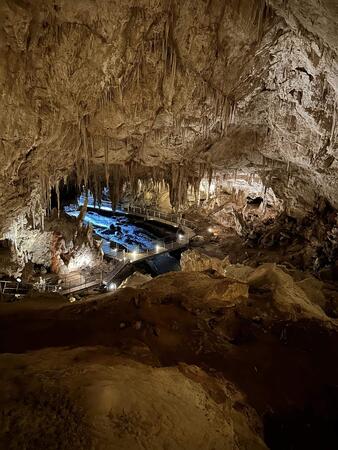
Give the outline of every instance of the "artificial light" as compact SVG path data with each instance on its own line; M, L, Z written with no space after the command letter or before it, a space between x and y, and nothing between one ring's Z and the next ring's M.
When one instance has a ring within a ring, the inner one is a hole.
M117 287L116 283L110 283L108 287L109 292L110 291L113 291L117 289Z

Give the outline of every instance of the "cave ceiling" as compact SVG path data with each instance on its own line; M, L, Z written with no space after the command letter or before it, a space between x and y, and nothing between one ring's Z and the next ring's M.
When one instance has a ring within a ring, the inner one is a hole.
M85 183L96 170L116 164L151 168L151 172L174 173L173 167L182 167L188 172L204 167L227 169L246 168L260 173L292 211L305 211L314 205L319 194L326 197L334 206L338 206L337 100L338 82L338 3L334 0L171 0L0 0L0 86L1 98L0 121L0 224L8 221L24 209L40 203L48 188L75 171L80 181Z

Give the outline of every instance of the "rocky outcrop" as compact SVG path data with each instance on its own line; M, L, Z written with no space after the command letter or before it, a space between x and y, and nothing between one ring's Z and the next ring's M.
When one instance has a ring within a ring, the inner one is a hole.
M20 275L26 264L34 264L52 272L66 274L75 270L80 270L88 267L89 263L94 266L102 261L102 253L100 248L101 240L93 240L92 230L89 226L80 221L68 217L64 215L58 218L55 210L54 213L44 221L44 230L36 226L21 214L20 220L16 220L8 232L4 235L10 244L10 248L8 249L7 264L3 264L2 268L2 272L10 275L14 272L12 265L15 266L16 275Z
M229 265L229 261L227 257L222 261L217 258L211 257L196 250L187 250L181 254L180 264L183 272L200 272L211 269L224 276L225 272L225 268Z
M269 306L280 315L291 320L297 320L303 318L312 318L329 323L330 320L325 311L327 304L323 290L323 283L310 276L300 281L296 280L282 268L273 263L266 263L255 269L248 266L227 264L222 274L225 278L223 284L219 281L209 282L213 288L206 289L203 283L208 283L207 279L202 278L203 276L193 278L191 274L181 275L186 280L180 284L180 292L176 294L185 296L186 289L191 289L196 302L197 297L203 298L205 305L219 305L224 301L231 305L234 300L242 304L244 299L250 296L250 291L269 292ZM193 270L203 272L207 266L197 264ZM215 265L222 268L222 261L217 258L211 258ZM168 279L162 277L163 290L167 289ZM155 280L148 286L154 288L159 282ZM222 285L228 285L225 290Z
M152 279L153 278L149 275L143 274L139 272L134 272L133 274L128 277L123 281L119 287L121 288L128 287L136 287L140 288L146 283Z
M252 288L256 288L270 289L272 296L271 306L277 309L281 314L286 315L292 320L303 318L313 318L319 320L328 321L328 318L322 309L317 303L313 303L306 293L306 288L302 289L293 279L280 268L273 264L264 264L249 275L247 282Z
M0 303L0 379L2 390L0 397L0 447L16 448L24 445L28 448L76 448L90 445L94 448L176 448L230 448L247 449L262 448L260 425L248 404L254 408L264 423L264 437L269 448L278 448L282 441L285 448L321 448L319 443L325 442L324 448L336 448L335 413L338 400L335 389L338 372L338 336L335 319L329 319L306 291L311 285L328 295L321 285L310 283L296 273L292 278L280 267L265 265L256 269L228 265L226 278L215 273L187 272L171 273L157 277L138 288L128 287L64 306L56 297L41 295L21 303ZM246 272L246 282L234 279L235 272L243 278Z
M197 367L183 364L178 367L161 368L150 365L151 355L140 345L132 350L136 356L123 354L100 347L73 349L52 349L21 355L8 354L0 356L1 386L7 393L0 398L0 444L4 448L50 449L60 447L66 450L87 448L150 449L209 449L260 450L267 449L259 434L260 424L255 412L245 404L241 395L232 385L219 382ZM20 375L16 370L20 364Z
M246 219L242 213L236 211L236 215L242 225L240 229L242 236L246 238L246 242L249 247L260 249L276 249L285 255L284 257L291 263L302 269L311 270L320 274L324 269L332 269L331 279L335 277L338 268L337 264L338 246L338 219L337 212L325 202L320 202L312 212L301 219L297 220L283 213L279 215L273 220L270 218L260 221L257 217Z
M164 302L167 296L173 301L182 304L188 311L215 311L246 304L248 300L248 285L233 279L228 279L215 274L212 279L207 273L201 273L196 272L185 272L169 273L155 278L143 286L144 293L154 299L154 301L160 303Z

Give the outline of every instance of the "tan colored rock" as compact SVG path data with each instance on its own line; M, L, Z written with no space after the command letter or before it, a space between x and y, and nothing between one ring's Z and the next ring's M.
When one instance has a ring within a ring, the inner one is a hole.
M225 272L226 277L232 279L239 281L246 282L247 282L248 278L250 275L255 269L249 266L244 265L240 264L232 264L228 266L227 265Z
M309 298L304 290L295 282L291 276L285 273L282 269L271 263L267 263L254 270L249 276L247 281L250 286L257 288L268 288L272 291L273 306L280 312L287 315L292 320L303 318L312 318L324 321L329 323L330 320L321 308Z
M135 287L142 288L143 285L149 281L153 279L150 275L143 274L139 272L136 271L131 275L124 280L119 287L122 288L126 287L130 287L135 288Z
M321 281L309 275L308 277L296 283L305 293L312 303L317 305L321 308L324 309L326 305L326 298L323 292L324 283Z
M205 295L205 300L208 305L216 307L230 307L238 304L244 300L248 300L248 294L249 286L245 283L231 281L226 284L219 284L207 291Z
M92 448L100 450L116 449L123 450L138 449L199 450L263 450L267 449L257 431L261 427L257 416L243 401L239 392L222 382L212 378L197 367L184 365L180 368L174 367L162 368L135 361L132 355L126 357L111 349L95 347L76 349L49 349L20 355L8 354L0 355L0 380L3 394L0 398L0 441L3 448L33 448L37 450L51 448L61 448L65 450L80 450ZM142 348L136 352L138 359L146 359Z
M180 262L182 271L187 272L201 272L207 270L212 269L219 273L220 275L224 276L225 272L225 268L229 265L229 261L227 257L222 260L217 258L206 255L197 250L188 250L182 253Z
M175 301L179 301L187 309L192 311L197 309L207 311L211 309L221 309L231 307L247 301L248 295L248 285L238 281L221 277L215 278L210 276L205 273L195 272L174 272L156 277L144 285L143 288L146 294L152 301L160 303L166 301L167 295Z

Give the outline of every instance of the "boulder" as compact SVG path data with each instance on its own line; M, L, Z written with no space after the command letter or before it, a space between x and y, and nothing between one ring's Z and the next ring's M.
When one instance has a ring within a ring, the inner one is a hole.
M129 287L135 288L136 287L141 288L143 284L147 283L149 281L153 278L149 275L141 273L137 271L128 277L121 283L120 288Z
M324 310L326 305L326 299L323 290L324 283L321 281L309 275L308 277L296 283L305 293L312 303L317 305Z
M200 272L211 269L215 270L218 273L223 276L225 275L225 268L229 265L229 261L227 257L222 260L214 257L211 257L196 250L188 250L183 252L181 256L181 265L182 271L187 272Z
M286 273L279 267L276 264L268 263L259 267L248 276L248 283L252 288L270 290L272 294L272 304L278 311L291 320L295 320L303 318L312 319L317 319L325 321L330 320L319 305L315 304L307 295L304 288L303 289L295 282L291 276Z
M166 303L168 298L172 301L180 303L186 309L190 311L201 311L220 310L242 304L247 302L249 285L248 284L218 276L214 277L207 273L189 272L172 272L154 278L144 286L145 294L155 302L160 303Z
M204 244L205 240L205 238L204 237L200 235L196 235L190 239L190 244L193 246L198 246Z

